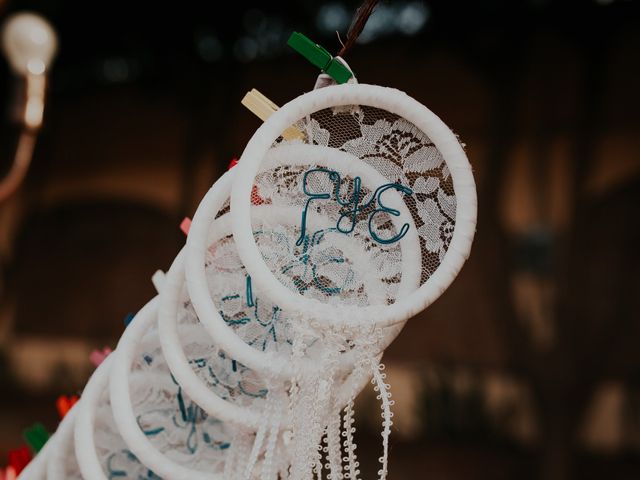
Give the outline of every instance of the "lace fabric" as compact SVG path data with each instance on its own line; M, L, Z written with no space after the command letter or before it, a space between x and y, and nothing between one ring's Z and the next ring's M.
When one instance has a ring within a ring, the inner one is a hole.
M136 479L140 478L159 479L156 475L139 461L126 444L120 435L114 421L109 399L108 389L104 389L95 410L94 441L97 455L105 475L110 478Z
M155 327L148 331L137 344L131 371L128 376L129 394L137 425L131 428L139 428L154 448L176 464L204 472L221 472L224 468L224 459L230 446L231 434L222 422L209 416L186 396L170 372L162 354L157 331ZM116 425L110 400L109 389L106 384L96 400L93 430L95 448L101 467L107 478L156 479L161 478L148 465L144 465L122 437ZM185 328L185 337L193 337L197 334L191 328Z
M178 315L178 329L181 345L193 370L201 381L217 396L240 406L256 408L261 408L268 391L264 380L253 371L229 356L218 346L214 343L198 319L197 315L191 303L188 299L188 294L184 285L182 293L183 300ZM250 312L235 309L246 297L235 298L235 294L225 294L227 301L221 301L223 318L230 318L232 323L236 322L240 325L248 324ZM252 340L267 342L270 338L269 326L259 322L257 315L252 320L262 337ZM229 287L230 292L234 291L233 279L239 279L234 275L227 277L225 285ZM161 352L155 350L155 355L148 355L155 359ZM241 278L239 288L247 285Z
M131 398L138 425L155 448L179 465L187 465L194 470L209 472L221 472L224 468L224 460L231 445L232 432L223 422L210 416L188 397L172 375L164 359L155 328L139 344L129 379ZM209 380L217 379L216 387L221 392L228 391L222 382L218 363L202 360L198 350L188 348L189 353L194 357L193 363L201 366L198 370L206 370ZM185 325L182 330L182 337L192 342L184 345L196 345L206 352L206 344L196 342L196 338L207 338L199 325ZM192 312L187 305L182 313L188 315Z
M420 249L421 267L420 284L424 284L441 263L449 246L455 226L456 204L452 178L443 156L426 134L409 121L387 111L375 107L354 105L320 110L298 121L296 127L305 134L304 144L323 146L350 153L379 172L391 183L405 186L411 190L411 194L403 195L402 198L410 212L420 239ZM255 182L262 201L287 203L290 199L295 200L300 190L291 186L296 182L293 175L264 175L262 170ZM299 140L287 141L281 138L275 145L283 145L299 142ZM279 200L274 199L274 191L286 197ZM354 191L346 190L343 200L348 198ZM344 213L352 205L344 205L340 212ZM358 213L365 217L368 212L364 209ZM367 192L362 192L362 198L367 199ZM328 192L325 187L316 191ZM271 183L270 187L264 186L267 182Z

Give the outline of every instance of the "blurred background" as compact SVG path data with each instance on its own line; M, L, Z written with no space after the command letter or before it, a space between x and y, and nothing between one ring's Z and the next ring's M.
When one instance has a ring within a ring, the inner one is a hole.
M394 0L381 3L347 59L361 82L401 88L438 114L463 140L476 175L479 197L479 222L473 253L456 282L434 305L409 323L385 356L396 405L392 441L390 478L503 479L640 478L640 5L631 0L527 1ZM48 20L58 34L58 56L46 72L48 89L44 117L29 170L19 189L0 204L0 459L22 442L21 430L39 420L52 432L57 425L56 396L80 392L93 368L87 357L93 348L114 347L128 312L136 312L154 293L150 278L157 268L166 269L185 240L178 227L183 216L191 216L204 193L242 150L260 121L239 104L245 92L256 87L279 105L312 88L318 71L285 45L292 30L303 32L335 54L340 48L336 30L344 37L358 3L349 0L278 2L158 2L42 0L38 1L0 0L0 22L16 11L34 11ZM28 82L0 59L0 172L8 172L22 132L15 115ZM360 398L359 454L366 478L374 478L380 449L379 406L370 392Z

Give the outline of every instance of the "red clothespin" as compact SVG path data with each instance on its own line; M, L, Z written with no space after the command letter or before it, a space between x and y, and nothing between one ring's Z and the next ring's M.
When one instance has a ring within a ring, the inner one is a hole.
M65 395L60 395L56 401L56 407L60 417L60 419L63 419L71 409L77 402L80 398L76 395L69 396Z
M89 358L92 364L97 368L106 358L112 351L109 347L104 347L101 351L97 349L92 351Z
M188 235L190 227L192 222L190 218L189 217L185 217L180 224L180 230L186 235Z
M228 166L228 170L232 169L234 167L238 164L238 160L237 158L233 158L230 162Z
M8 460L9 466L7 470L10 468L14 470L14 478L28 465L32 458L31 450L25 445L24 445L16 449L8 451Z

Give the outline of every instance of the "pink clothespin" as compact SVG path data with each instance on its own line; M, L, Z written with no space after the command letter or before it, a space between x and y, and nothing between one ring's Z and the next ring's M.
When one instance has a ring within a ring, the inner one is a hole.
M109 347L104 347L101 351L97 349L92 351L89 358L92 364L93 363L96 368L101 364L112 351Z
M192 222L190 218L189 217L185 217L180 224L180 230L186 235L188 235L190 227Z

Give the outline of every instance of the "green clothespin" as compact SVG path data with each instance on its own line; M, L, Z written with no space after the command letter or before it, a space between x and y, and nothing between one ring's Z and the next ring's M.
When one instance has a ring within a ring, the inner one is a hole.
M23 431L23 437L28 444L35 453L39 452L49 439L49 435L44 426L40 423L37 423L32 426L28 428Z
M334 79L339 84L346 83L354 74L339 60L332 56L329 52L319 45L315 43L303 34L297 32L293 32L288 40L288 45L302 55L314 65Z

